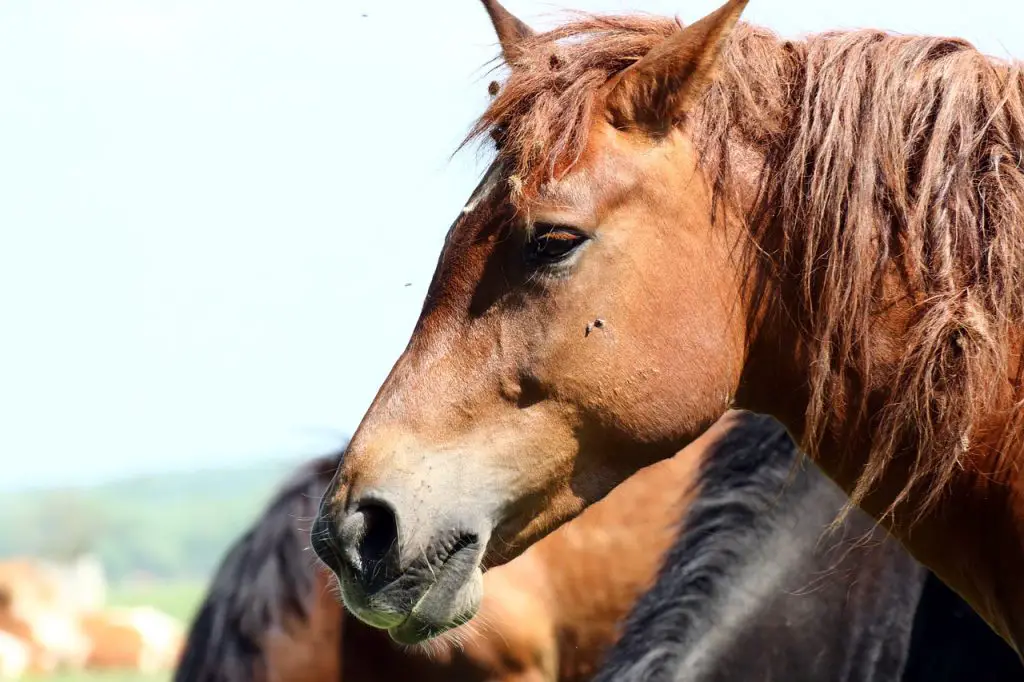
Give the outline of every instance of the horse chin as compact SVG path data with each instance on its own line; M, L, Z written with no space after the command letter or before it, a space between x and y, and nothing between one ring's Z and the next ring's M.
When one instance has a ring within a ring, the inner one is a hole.
M391 638L399 644L410 646L422 644L470 621L478 612L483 596L483 574L478 556L472 565L449 567L452 562L447 564L414 607L408 617L398 625L387 629Z
M393 580L370 595L357 588L343 573L338 575L341 597L348 611L365 624L378 629L387 630L393 639L400 644L414 646L439 636L469 621L478 611L483 595L482 545L473 544L456 551L441 565L433 566L422 563L415 564Z

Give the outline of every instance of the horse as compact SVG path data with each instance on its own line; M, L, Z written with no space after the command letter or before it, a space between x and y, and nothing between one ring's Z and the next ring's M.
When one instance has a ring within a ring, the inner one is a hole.
M967 679L983 682L1024 681L1024 666L1012 648L950 589L916 561L861 510L853 511L836 530L829 525L846 503L846 495L815 466L809 464L775 419L740 412L704 456L694 485L700 492L681 520L679 536L667 554L654 586L642 595L621 628L622 633L593 682L725 682L729 680L780 679L795 682L848 681L957 682Z
M16 595L19 602L55 606L70 613L79 613L101 609L106 605L108 587L106 575L102 564L97 556L90 554L79 554L69 561L56 561L48 558L23 556L13 557L0 561L0 587Z
M82 629L90 643L90 650L84 668L91 670L133 670L149 674L175 669L184 641L184 626L177 619L153 607L141 607L95 609L84 612L79 619Z
M6 558L0 562L0 591L3 607L24 609L54 606L63 602L64 588L58 572L53 569L52 564L34 558L18 556Z
M961 39L895 35L876 30L831 32L789 41L738 20L747 0L732 0L691 25L660 17L586 15L539 34L494 0L482 0L496 31L507 73L466 141L494 141L495 158L448 232L412 336L362 419L314 526L320 553L337 556L343 600L361 620L412 641L471 620L481 601L483 571L509 560L596 501L633 472L679 451L731 407L774 415L815 462L849 495L849 501L879 521L1019 651L1024 640L1024 471L1019 434L1024 434L1024 80L1019 63L995 61Z
M19 611L3 608L0 612L0 631L25 643L29 656L28 668L33 673L50 674L62 669L78 670L83 668L88 657L91 644L75 615L53 610L37 610Z
M88 656L89 641L82 629L75 608L61 600L67 593L60 573L53 569L53 564L25 557L14 557L0 562L0 630L23 641L28 648L30 672L49 673L59 668L80 669Z

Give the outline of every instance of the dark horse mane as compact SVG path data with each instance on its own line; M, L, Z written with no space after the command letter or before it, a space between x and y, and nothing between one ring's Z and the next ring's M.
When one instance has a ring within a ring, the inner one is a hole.
M782 298L769 313L795 321L808 347L810 375L804 451L815 456L827 432L868 427L872 455L851 497L851 505L863 500L899 452L908 452L908 480L890 511L913 492L922 493L921 512L938 499L957 467L962 465L984 416L1011 404L1005 438L1014 437L1023 412L1005 387L1013 385L1007 351L1024 321L1024 86L1020 64L995 61L960 39L893 35L877 30L825 33L794 42L757 27L739 24L723 48L718 79L699 106L679 124L689 130L714 191L714 206L743 207L750 237L742 246L754 310L765 304L765 282L774 281ZM494 137L513 201L520 208L581 159L593 123L601 114L601 86L681 27L677 20L646 16L584 16L523 41L510 62L510 74L467 138ZM871 340L873 316L905 295L913 305L900 333L907 350L893 366ZM868 401L877 385L888 386L893 397L869 416ZM840 404L848 421L834 424L835 404ZM744 189L757 195L749 207L743 202Z
M841 528L825 528L843 502L844 494L804 457L782 426L770 417L743 412L739 422L710 447L694 485L697 492L652 588L641 596L622 625L622 633L593 682L713 681L762 677L765 666L771 667L771 679L900 680L904 682L1024 682L1024 666L1016 654L960 597L917 562L860 510L846 517ZM755 605L737 618L727 615L750 595ZM783 582L772 584L772 571L788 574ZM800 649L784 653L795 641Z
M191 625L184 651L174 677L175 682L251 682L265 678L262 642L267 632L275 628L286 628L289 621L309 619L313 600L317 597L312 553L308 551L308 532L301 532L315 515L322 495L339 464L344 445L336 454L317 458L303 465L279 489L260 516L226 554Z
M784 490L789 499L797 499L810 488L810 477L793 475L801 454L784 429L773 418L744 412L735 427L728 429L706 454L694 486L697 495L682 520L678 538L666 554L655 586L640 597L625 623L621 635L595 682L671 679L693 641L714 626L717 611L725 601L736 596L734 576L765 543L765 539L781 522L774 510Z

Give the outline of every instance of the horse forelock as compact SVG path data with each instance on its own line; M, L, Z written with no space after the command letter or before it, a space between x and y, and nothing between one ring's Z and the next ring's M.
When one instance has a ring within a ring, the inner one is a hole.
M634 16L600 16L581 13L577 19L553 30L524 39L509 66L510 74L503 84L491 83L489 89L493 99L464 142L487 138L493 139L500 159L505 162L505 177L513 202L520 206L527 200L537 195L545 183L568 171L583 154L597 104L596 93L610 77L641 57L657 43L679 28L679 23L658 17Z
M981 419L1014 381L1007 352L1024 320L1024 84L1019 63L994 61L960 39L893 35L874 30L825 33L790 42L765 29L739 24L723 49L718 79L694 112L684 120L715 191L713 205L737 203L744 188L753 189L757 200L746 208L745 262L755 296L767 279L783 284L779 303L796 321L809 353L810 391L803 448L815 457L826 433L835 428L836 402L844 396L843 429L868 428L872 451L850 501L861 503L902 448L914 450L906 485L889 511L913 492L921 492L920 513L937 500L970 449ZM601 86L681 27L676 20L658 17L585 15L558 28L526 39L510 64L509 75L466 140L494 136L513 202L521 206L581 159L600 103ZM870 339L879 312L905 291L913 308L898 336L906 347L894 365ZM868 387L888 361L890 396L878 415L867 419ZM1022 402L1015 404L1004 439L1022 418ZM746 151L753 151L761 167L751 170Z

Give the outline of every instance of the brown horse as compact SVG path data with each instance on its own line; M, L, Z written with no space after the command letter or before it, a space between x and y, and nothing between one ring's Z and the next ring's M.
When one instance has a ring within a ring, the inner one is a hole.
M184 625L175 618L152 607L132 607L128 608L108 608L86 611L79 617L79 623L90 644L90 652L84 666L90 670L133 670L149 674L174 670L177 664L184 644Z
M472 133L494 138L498 157L452 226L411 340L361 422L319 519L320 534L335 533L344 600L360 619L414 641L470 619L480 602L483 568L506 561L601 497L637 468L674 454L732 405L774 415L855 503L880 520L1019 650L1024 640L1024 493L1020 436L1024 402L1024 83L1019 65L991 60L960 39L888 35L874 30L822 34L795 41L737 22L746 0L733 0L692 25L651 17L586 17L539 35L493 0L486 0L510 73Z
M0 631L19 638L27 645L30 654L29 669L34 672L47 673L62 667L74 669L83 666L89 653L89 641L81 626L77 601L65 599L70 595L65 575L56 564L26 557L0 560Z

